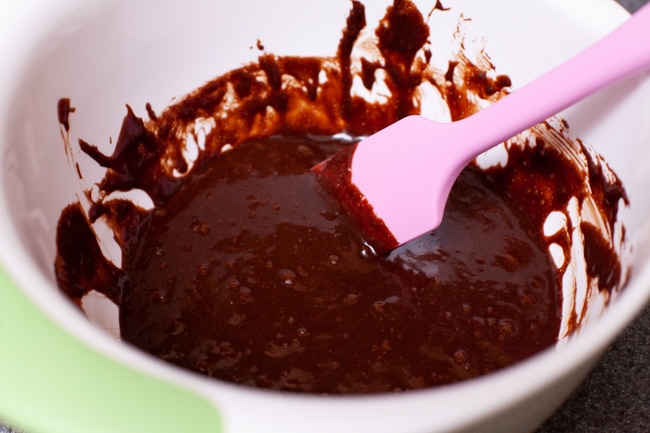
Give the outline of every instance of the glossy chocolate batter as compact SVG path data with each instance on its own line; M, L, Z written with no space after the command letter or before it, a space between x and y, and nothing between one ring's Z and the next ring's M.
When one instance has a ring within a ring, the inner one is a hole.
M484 176L469 169L456 186L443 227L386 257L374 257L350 222L320 191L308 169L341 146L304 140L271 139L240 145L188 179L164 207L147 222L144 234L126 269L128 277L121 305L122 338L161 358L208 375L235 382L287 390L322 393L385 392L432 386L486 373L526 357L554 343L558 330L557 285L543 246L525 233L533 228L487 185Z
M531 356L557 341L560 322L562 268L554 265L547 248L551 241L569 251L570 239L559 234L547 240L542 229L546 215L594 191L605 222L613 228L618 202L626 197L619 181L606 178L596 161L590 161L588 173L578 169L540 135L531 144L510 147L508 164L480 171L474 164L464 171L452 191L441 227L383 256L376 256L352 223L314 179L309 168L351 144L335 134L344 132L348 138L369 134L405 115L419 113L418 86L426 83L437 86L455 120L477 111L476 98L489 101L502 96L510 81L462 58L451 61L447 72L428 68L428 28L421 13L408 1L395 1L375 32L381 59L361 59L361 69L355 70L354 46L365 23L363 4L354 1L335 59L277 57L264 53L258 61L217 78L157 115L148 107L149 121L140 120L129 108L113 156L102 155L96 147L80 140L80 149L108 170L87 213L75 202L64 210L58 225L56 272L61 290L77 303L92 289L105 294L119 306L122 339L168 362L212 377L243 384L286 391L320 393L360 393L397 392L451 383L495 371ZM590 241L586 259L591 276L601 282L600 290L614 290L623 279L617 255L595 230L584 227ZM123 254L121 268L114 265L102 255L91 224L101 217L112 229ZM387 102L367 102L350 91L356 73L370 90L379 69L386 72L386 84L394 96ZM208 127L198 158L189 162L182 153L187 135L197 119L221 119ZM143 209L126 199L110 198L112 191L144 190L153 201L154 209ZM58 117L66 131L70 129L71 101L61 100ZM445 13L439 2L433 13ZM228 93L237 103L224 103Z

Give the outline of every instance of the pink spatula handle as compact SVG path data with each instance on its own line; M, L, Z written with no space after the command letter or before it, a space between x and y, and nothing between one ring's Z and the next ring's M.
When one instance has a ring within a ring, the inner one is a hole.
M362 230L372 238L381 238L378 249L387 251L437 227L440 223L451 187L466 164L484 151L557 113L597 90L650 66L650 5L646 5L614 31L576 56L489 107L467 118L452 123L437 123L418 116L407 117L360 142L356 146L316 167L315 171L325 182L333 185L337 196L352 216L357 219ZM329 168L337 165L349 167L349 181L342 181L341 170L335 171Z
M471 123L472 127L489 133L484 143L474 140L476 146L467 148L469 161L478 154L496 144L552 116L598 90L623 78L648 68L650 64L650 4L634 14L631 18L611 33L572 58L494 104L490 108L467 119L467 123Z

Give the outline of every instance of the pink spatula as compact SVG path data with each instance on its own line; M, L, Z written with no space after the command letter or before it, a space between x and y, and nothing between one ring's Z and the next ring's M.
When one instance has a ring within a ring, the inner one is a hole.
M434 122L419 116L409 116L365 139L312 168L317 178L354 218L369 242L378 253L384 253L418 236L439 226L451 187L464 167L479 154L568 107L592 93L627 76L650 67L650 4L639 10L626 22L607 36L571 59L532 82L472 116L455 122L443 123Z

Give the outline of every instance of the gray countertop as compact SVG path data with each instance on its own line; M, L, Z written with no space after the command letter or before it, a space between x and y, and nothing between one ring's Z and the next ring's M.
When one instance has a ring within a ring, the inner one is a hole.
M634 322L624 331L606 352L600 362L583 383L574 393L535 433L567 433L571 432L594 433L620 432L625 433L650 433L650 307L649 305ZM650 0L618 0L628 11L633 12ZM0 421L0 433L19 433L6 425Z
M583 383L555 414L554 413L535 433L562 433L566 432L595 433L650 433L650 306L648 306L634 322L626 329L606 352L600 362Z

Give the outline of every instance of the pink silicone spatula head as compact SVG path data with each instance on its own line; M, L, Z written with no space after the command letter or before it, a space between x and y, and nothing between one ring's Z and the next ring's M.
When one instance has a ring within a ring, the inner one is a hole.
M479 154L568 107L592 93L623 78L650 67L650 4L639 10L626 22L607 36L566 62L483 110L467 118L452 123L437 123L419 116L406 117L312 168L316 177L356 221L369 242L378 253L385 253L438 226L442 219L445 205L452 186L463 168Z

